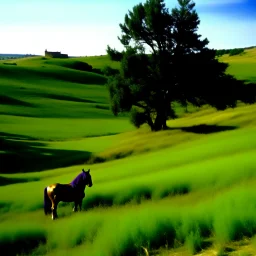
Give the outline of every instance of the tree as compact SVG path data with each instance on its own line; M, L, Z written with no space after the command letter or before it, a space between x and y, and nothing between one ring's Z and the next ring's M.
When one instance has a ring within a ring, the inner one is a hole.
M109 54L110 59L114 61L119 61L121 60L123 55L121 54L123 53L121 53L115 49L112 49L108 44L107 46L107 51L106 49L108 56Z
M178 0L178 7L173 8L170 14L163 0L147 0L144 4L140 3L125 15L124 24L120 24L122 35L118 38L125 49L122 53L120 74L110 77L107 84L110 95L112 112L116 115L121 112L130 112L131 120L137 128L146 122L154 132L166 128L166 121L170 118L176 118L175 111L172 107L174 102L179 102L184 108L190 103L197 106L208 104L219 110L223 110L228 107L235 107L244 82L236 80L233 76L225 74L228 64L219 62L215 57L217 51L206 47L209 42L207 38L201 40L201 35L197 34L198 26L200 22L198 15L195 10L195 4L190 0ZM246 97L240 100L246 101Z

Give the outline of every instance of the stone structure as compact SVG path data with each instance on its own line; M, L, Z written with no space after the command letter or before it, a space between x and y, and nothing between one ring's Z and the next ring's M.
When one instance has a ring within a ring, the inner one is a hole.
M63 54L60 52L50 52L46 50L45 51L45 57L54 58L68 58L68 54Z

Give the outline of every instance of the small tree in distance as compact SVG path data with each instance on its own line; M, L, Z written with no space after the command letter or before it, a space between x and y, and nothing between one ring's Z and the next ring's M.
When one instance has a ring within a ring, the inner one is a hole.
M121 112L130 112L133 124L138 127L145 123L149 125L152 131L158 131L166 128L166 121L171 118L176 118L175 111L172 107L172 102L179 102L184 108L190 103L196 106L208 104L221 111L229 107L235 107L238 99L247 103L246 93L241 93L244 83L225 73L228 64L219 62L215 57L216 51L207 47L209 40L201 38L197 32L200 21L195 9L195 3L190 0L178 0L178 7L173 8L171 12L167 9L163 0L147 0L144 4L140 3L125 15L124 24L120 24L122 35L118 38L124 47L124 51L118 55L116 50L112 50L108 45L108 53L113 53L121 59L121 73L110 77L107 84L110 95L112 112L116 115Z

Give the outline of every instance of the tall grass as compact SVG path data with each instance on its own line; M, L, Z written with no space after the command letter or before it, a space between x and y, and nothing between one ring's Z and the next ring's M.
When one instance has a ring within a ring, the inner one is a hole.
M0 224L0 248L1 252L5 255L17 255L23 253L29 253L41 243L46 243L46 235L47 235L46 231L41 224L37 225L29 223L30 222L24 223L14 223L10 221L6 222Z
M149 202L138 206L130 205L120 208L114 207L110 209L99 208L91 211L85 214L80 214L60 220L45 227L48 233L48 239L45 246L49 252L56 252L64 249L70 252L77 246L81 246L81 252L75 255L83 255L82 246L87 247L87 252L91 255L139 255L142 251L142 247L146 248L150 251L161 247L172 248L182 245L186 246L188 251L193 254L204 248L204 240L211 236L215 237L213 243L220 244L226 243L232 240L240 239L244 236L251 237L255 234L256 230L255 212L256 208L255 200L256 194L253 187L240 186L219 195L212 199L207 199L193 206L184 205L176 206L169 202ZM244 211L245 206L247 210Z
M213 224L217 241L220 243L225 243L234 240L239 240L245 237L251 237L256 231L256 226L255 219L253 216L255 213L255 209L256 205L255 200L255 189L251 188L245 188L237 189L232 191L215 202L215 214Z
M99 208L83 213L60 219L53 224L49 217L49 223L43 228L47 235L47 243L37 249L45 252L60 253L64 249L71 254L75 250L77 256L84 254L85 247L89 255L138 255L142 250L142 246L150 250L165 246L170 248L184 244L192 254L198 251L204 247L203 239L213 236L216 243L222 245L230 241L253 236L256 232L255 212L256 208L255 177L254 171L255 161L255 151L236 154L233 162L234 156L211 159L200 163L195 163L176 168L138 177L136 181L132 178L121 180L119 185L114 185L114 180L90 189L85 200L85 205L94 198L98 204L110 197L113 204L119 205L127 202L127 198L141 198L144 193L152 196L159 188L169 190L185 183L190 189L186 201L184 196L174 197L170 196L164 200L160 200L161 196L150 201L141 200L139 205L131 203L123 207ZM30 196L33 184L29 188L28 184L24 184L8 186L4 189L5 195L15 191L17 200L21 200L19 207L30 204L34 205L40 201L39 197L34 197L34 204ZM5 247L10 239L4 239ZM14 239L14 244L19 242L18 237ZM229 166L225 170L221 169L224 165ZM15 233L16 228L12 228L11 233ZM23 191L26 186L26 196ZM28 198L26 203L23 198ZM197 199L197 193L201 196ZM73 249L77 246L81 249ZM25 236L30 240L30 236ZM4 221L3 225L7 226Z

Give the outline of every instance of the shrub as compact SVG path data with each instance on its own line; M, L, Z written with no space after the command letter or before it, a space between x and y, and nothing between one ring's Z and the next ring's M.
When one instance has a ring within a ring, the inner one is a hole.
M113 76L120 73L118 69L111 68L110 66L104 66L106 67L102 68L102 73L107 76Z

